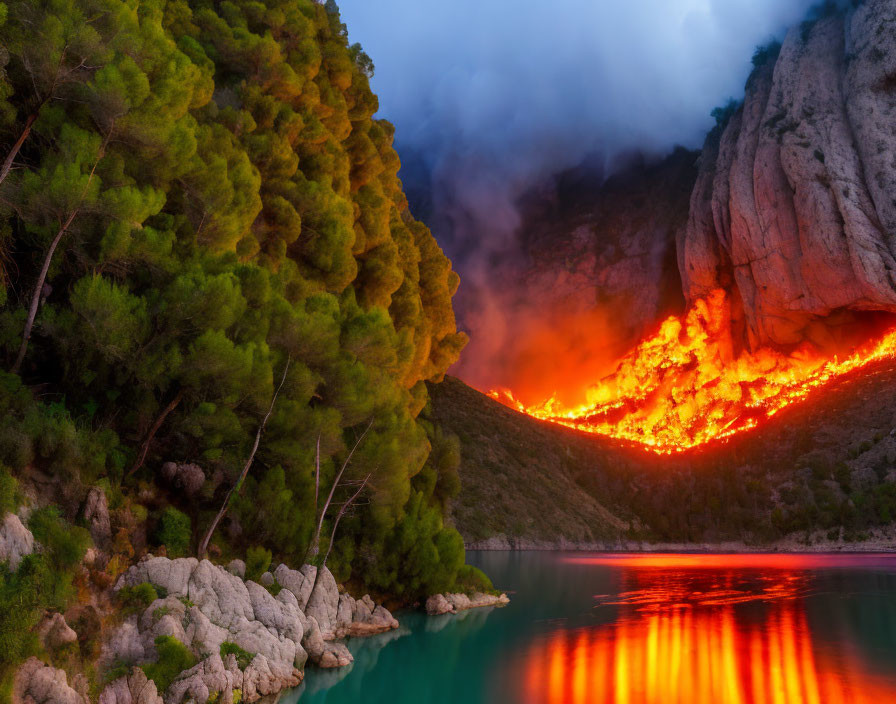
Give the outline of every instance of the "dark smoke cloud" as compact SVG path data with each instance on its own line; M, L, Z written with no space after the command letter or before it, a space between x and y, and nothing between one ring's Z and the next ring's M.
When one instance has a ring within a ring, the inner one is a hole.
M589 154L600 154L608 165L632 150L660 156L679 144L698 148L712 123L711 109L742 93L753 50L805 16L810 0L386 0L340 0L339 5L352 41L360 41L377 66L373 86L380 99L380 115L397 125L396 145L404 163L402 174L418 216L426 220L462 275L462 285L457 301L462 325L473 337L457 372L479 388L507 382L507 356L517 336L538 318L541 292L509 285L506 273L520 256L516 238L520 218L516 205L520 195L552 173L577 165Z

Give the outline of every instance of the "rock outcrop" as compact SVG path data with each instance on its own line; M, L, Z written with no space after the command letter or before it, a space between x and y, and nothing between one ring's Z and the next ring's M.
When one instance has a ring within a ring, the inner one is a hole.
M240 564L225 568L191 558L148 557L130 568L117 582L115 589L149 582L166 595L149 605L142 613L125 621L105 644L100 665L122 662L140 664L156 659L155 642L159 636L171 636L187 646L199 659L198 665L180 675L163 695L167 704L177 704L185 700L205 701L214 692L220 693L222 703L230 701L237 689L243 701L250 702L300 683L306 659L321 667L341 667L351 663L353 658L344 644L333 640L347 635L366 635L395 628L399 625L386 609L373 603L368 595L359 600L340 593L331 573L324 568L312 595L317 569L308 565L296 571L280 564L272 575L272 590L251 581L245 581L238 575ZM222 657L222 646L226 642L251 655L251 661L238 664L231 652Z
M495 606L503 606L509 603L509 599L506 594L492 595L478 592L468 596L462 593L454 593L438 594L428 597L425 608L428 615L440 615L450 613L456 613L470 609Z
M67 623L63 615L58 613L55 613L46 615L37 628L37 633L44 647L49 650L56 649L75 642L77 639L77 634Z
M33 535L23 524L17 515L9 513L0 522L0 563L6 563L11 570L16 570L23 557L35 551L35 541Z
M108 550L112 543L111 524L106 493L99 487L93 487L88 492L82 512L82 516L87 526L96 547L102 550Z
M188 496L194 495L200 491L206 480L205 474L201 467L192 463L177 463L168 461L162 465L161 472L163 479L174 488L181 490Z
M157 691L155 683L148 679L142 668L134 667L128 675L118 678L105 687L99 696L98 704L165 704Z
M845 311L896 311L896 82L896 0L868 0L857 7L797 26L787 34L779 53L761 57L746 87L745 101L723 129L717 127L707 140L692 198L688 225L678 233L679 266L687 300L693 300L721 287L731 294L733 318L747 345L791 345L808 339L825 344L836 326L852 324L859 316Z
M17 670L13 685L13 703L18 704L90 704L86 694L68 684L66 674L63 670L54 668L45 664L36 658L32 657L28 660Z

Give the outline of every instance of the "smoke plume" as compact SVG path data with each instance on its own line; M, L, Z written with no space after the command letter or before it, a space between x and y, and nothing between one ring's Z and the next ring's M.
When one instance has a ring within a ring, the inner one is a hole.
M538 359L563 332L568 333L560 347L571 347L582 373L600 373L619 353L610 313L544 305L551 277L521 285L517 273L527 267L518 242L520 196L556 172L578 165L589 155L599 154L604 173L610 173L621 156L633 152L661 156L678 144L698 148L713 122L709 112L733 96L741 97L753 51L805 16L811 0L556 0L552 2L497 0L341 0L340 8L352 42L359 41L377 66L372 86L380 98L380 115L397 125L396 144L404 165L401 173L417 216L427 221L461 275L462 285L456 301L461 326L473 339L455 372L477 387L517 386L521 375L537 373L545 386L561 384L548 359ZM566 358L555 357L554 366L572 367Z

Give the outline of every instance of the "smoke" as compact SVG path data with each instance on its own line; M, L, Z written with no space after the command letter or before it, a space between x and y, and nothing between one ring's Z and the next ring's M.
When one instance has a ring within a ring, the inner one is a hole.
M711 109L742 93L753 51L805 16L811 0L525 0L340 0L340 8L352 42L359 41L377 66L372 86L380 98L380 115L397 125L396 145L404 165L401 173L417 216L428 223L461 274L462 284L456 302L461 325L473 338L456 372L476 386L511 385L519 379L520 355L531 361L539 351L521 351L521 340L550 339L553 328L590 330L589 374L619 351L609 324L594 325L594 311L557 311L543 305L546 291L539 286L517 284L516 272L525 266L517 239L520 222L518 197L553 173L580 164L587 155L599 154L608 171L621 155L635 151L662 156L678 144L698 148L712 123Z

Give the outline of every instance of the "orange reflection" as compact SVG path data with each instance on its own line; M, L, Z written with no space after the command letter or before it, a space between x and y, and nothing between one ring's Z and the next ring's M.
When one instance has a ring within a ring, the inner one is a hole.
M742 598L748 591L735 573L713 575L703 584L694 585L692 573L645 570L627 574L636 583L607 603L624 605L619 618L606 626L556 631L531 646L523 655L525 676L519 700L524 704L879 704L896 701L896 684L868 671L858 656L850 652L846 643L834 653L815 649L801 597L806 591L805 579L800 573L784 570L753 576L762 581L752 594L759 607L744 615L735 605L751 599ZM683 598L678 587L688 583L694 592ZM731 602L718 595L739 594Z

